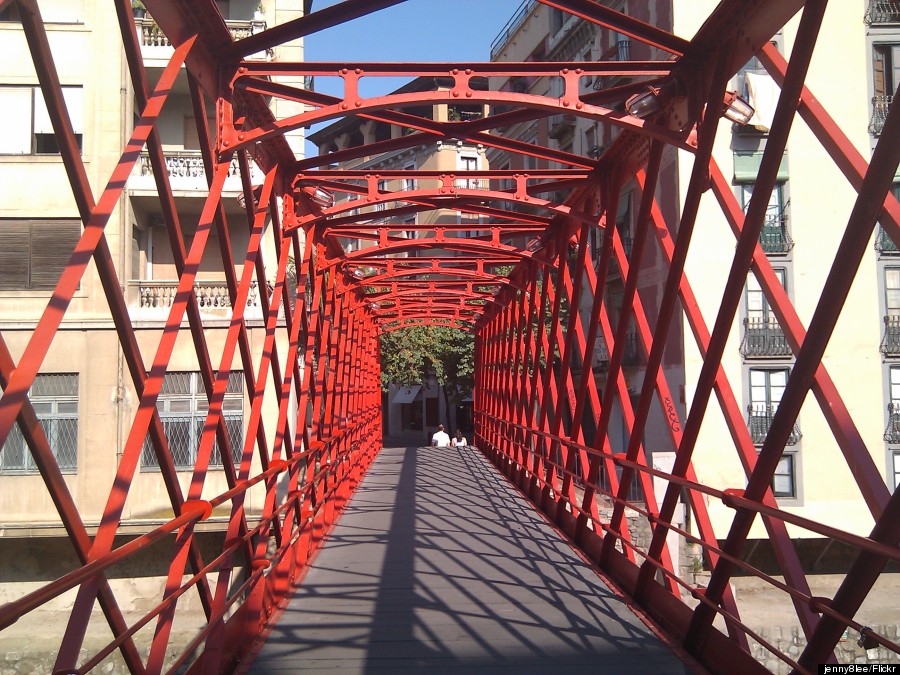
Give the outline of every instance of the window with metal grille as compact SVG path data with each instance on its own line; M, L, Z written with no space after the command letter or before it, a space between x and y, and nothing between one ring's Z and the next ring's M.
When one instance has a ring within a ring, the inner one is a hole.
M172 372L165 375L157 406L175 467L180 470L192 470L195 465L201 438L208 412L208 401L203 382L199 372ZM240 463L244 443L243 420L243 373L238 371L229 373L222 409L233 460ZM142 468L147 469L159 469L159 462L148 436L145 442L142 454ZM222 468L222 461L217 441L213 447L209 468Z
M77 472L78 418L78 385L79 375L75 373L43 373L37 375L29 393L29 398L58 465L63 474ZM16 424L0 450L0 473L7 474L19 473L24 474L37 473L37 466L19 428Z
M889 388L890 400L887 407L888 417L888 421L884 435L884 440L891 445L896 445L900 444L900 366L891 366L889 369Z
M54 289L81 235L81 225L79 221L11 220L1 219L0 224L0 290L50 290Z
M790 252L794 244L788 226L788 203L785 202L784 183L777 183L770 195L763 226L760 235L760 244L766 253L772 255L782 255ZM741 197L745 213L749 205L755 185L751 183L741 183ZM761 152L756 156L761 159Z
M745 358L773 358L788 357L792 355L792 351L755 275L751 273L747 278L744 326L744 334L740 350ZM774 268L774 273L781 285L786 288L786 270L782 268Z
M894 357L900 355L900 267L887 267L884 271L885 312L883 317L884 329L880 350L885 356Z
M785 389L789 373L789 369L750 369L750 403L748 407L748 425L754 444L760 445L764 443ZM785 449L773 475L772 488L775 496L785 498L798 498L796 472L797 452ZM796 445L801 437L799 427L795 424L787 441L788 446Z
M869 126L869 132L874 135L880 135L894 96L897 86L900 82L900 44L892 43L873 45L873 82L872 115Z

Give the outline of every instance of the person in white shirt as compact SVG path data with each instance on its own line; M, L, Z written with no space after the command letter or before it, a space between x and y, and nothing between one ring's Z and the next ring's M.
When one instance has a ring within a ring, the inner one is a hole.
M453 447L460 447L467 446L467 440L462 434L461 430L457 429L455 435L455 437L451 439L450 444Z
M450 447L450 439L448 435L444 430L444 426L439 423L437 432L432 436L431 445L435 447Z

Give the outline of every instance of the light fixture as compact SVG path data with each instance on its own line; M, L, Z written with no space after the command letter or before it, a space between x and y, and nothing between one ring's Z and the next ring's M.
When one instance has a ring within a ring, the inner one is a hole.
M252 192L254 206L258 205L261 195L263 187L262 185L251 186L251 194ZM246 208L246 200L244 191L242 189L235 198L241 208Z
M370 304L370 309L373 310L377 310L381 308L380 304L376 302L374 302Z
M641 92L632 96L626 100L625 106L628 113L638 118L645 119L660 111L665 103L669 101L679 88L678 81L673 77L667 77L656 85L649 85Z
M726 92L723 102L723 116L733 122L742 126L748 124L755 112L754 108L736 92Z
M333 206L335 202L335 198L332 193L317 185L301 185L301 193L315 205L321 209L329 208Z
M535 252L543 246L543 241L539 238L532 239L527 245L526 248L529 252Z
M625 104L626 110L632 115L644 119L658 112L661 108L659 97L661 90L657 87L648 87L642 92L634 95L627 99Z
M367 276L365 271L361 268L357 267L352 272L352 276L359 280L363 279Z
M496 297L500 293L501 289L500 287L495 287L490 292L492 296Z
M860 628L860 636L857 641L857 645L865 650L868 659L872 660L878 658L878 652L879 642L871 635L872 629L868 626L864 626Z

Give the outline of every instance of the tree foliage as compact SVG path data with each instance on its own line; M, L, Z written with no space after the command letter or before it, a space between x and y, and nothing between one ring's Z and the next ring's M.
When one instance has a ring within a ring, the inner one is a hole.
M386 392L391 383L409 385L427 382L430 374L434 376L444 392L447 404L458 405L471 391L474 385L474 338L470 332L446 327L418 326L381 334L381 388Z

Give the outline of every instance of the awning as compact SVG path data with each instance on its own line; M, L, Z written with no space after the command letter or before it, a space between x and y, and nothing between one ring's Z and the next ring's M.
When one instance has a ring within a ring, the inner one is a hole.
M407 404L413 402L419 393L422 385L411 385L413 386L402 387L395 393L391 401L392 404Z

